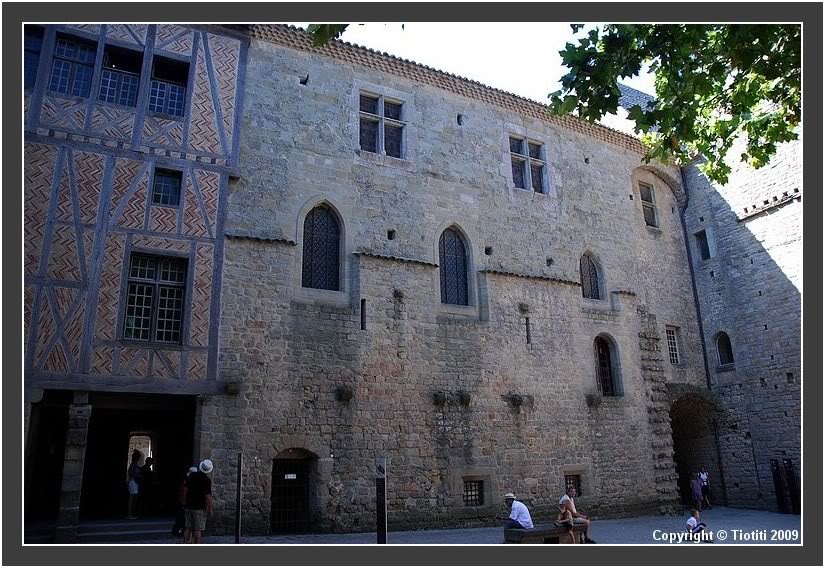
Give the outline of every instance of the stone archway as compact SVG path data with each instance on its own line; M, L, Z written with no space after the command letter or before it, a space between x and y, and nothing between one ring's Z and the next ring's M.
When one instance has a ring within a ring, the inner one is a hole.
M669 412L673 442L673 460L675 468L680 501L684 507L692 506L690 485L691 475L698 472L703 466L708 470L711 481L711 504L715 498L719 502L721 496L720 491L722 475L717 442L716 423L724 416L720 402L715 394L696 386L676 383L667 385L670 402Z

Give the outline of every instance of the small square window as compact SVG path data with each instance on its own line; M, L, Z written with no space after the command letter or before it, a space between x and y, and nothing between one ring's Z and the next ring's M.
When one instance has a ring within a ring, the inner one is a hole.
M363 117L360 120L360 127L359 131L360 145L361 150L374 153L377 153L378 149L378 133L379 121Z
M54 92L81 97L88 97L90 92L97 47L95 43L74 37L58 35L54 50L54 54L49 89Z
M177 172L169 170L156 169L153 186L152 197L152 202L154 205L167 206L178 206L180 199L180 189L182 176L181 172Z
M532 143L528 143L529 153L529 157L536 159L541 159L541 146L537 144Z
M464 480L463 497L464 506L471 507L478 507L484 505L484 480Z
M148 110L177 117L183 117L186 97L186 86L188 82L189 63L161 57L154 58Z
M576 489L577 496L582 496L581 476L577 474L572 475L565 475L565 491L572 487Z
M516 158L512 158L512 168L513 182L516 188L525 189L524 161L520 160Z
M510 136L509 142L510 148L510 152L518 154L523 154L523 140L511 137Z
M366 152L381 154L400 159L404 157L404 129L406 124L402 119L404 102L398 101L386 101L383 96L366 93L359 93L359 149Z
M104 53L103 66L98 99L105 102L114 103L134 107L136 103L142 63L142 53L111 46L106 46Z
M543 148L542 144L514 136L509 136L509 145L511 156L513 184L518 189L531 189L537 193L544 193L545 186L544 177L544 171ZM525 155L525 146L528 151Z

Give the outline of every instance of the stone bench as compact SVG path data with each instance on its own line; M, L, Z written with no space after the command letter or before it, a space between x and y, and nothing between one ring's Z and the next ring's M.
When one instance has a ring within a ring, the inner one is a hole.
M563 538L565 543L567 542L567 529L560 525L554 523L536 525L531 529L515 529L517 528L504 529L504 535L505 543L512 544L558 544ZM585 525L578 525L573 527L574 534L580 542L582 538L585 530Z

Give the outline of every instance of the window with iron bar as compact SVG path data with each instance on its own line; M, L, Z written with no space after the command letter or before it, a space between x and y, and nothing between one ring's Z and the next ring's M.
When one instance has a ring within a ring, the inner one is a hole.
M484 480L464 480L463 491L463 498L464 506L471 507L484 506Z
M576 490L577 496L582 496L581 481L581 477L578 473L573 475L565 475L565 493L569 488L574 487Z

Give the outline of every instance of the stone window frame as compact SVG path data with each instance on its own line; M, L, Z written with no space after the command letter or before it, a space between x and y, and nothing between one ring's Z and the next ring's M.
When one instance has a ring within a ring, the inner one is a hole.
M296 251L292 279L293 299L300 303L327 305L335 307L350 307L349 295L352 287L350 281L351 264L350 259L353 251L352 236L347 224L344 210L340 207L330 198L325 195L316 195L305 202L298 213L296 222L295 235ZM319 205L325 205L330 208L337 218L340 230L339 251L339 290L328 290L303 287L303 243L304 223L309 212Z
M595 495L591 465L579 463L577 464L564 464L559 467L559 487L561 488L556 503L558 503L562 496L566 494L566 477L576 475L580 477L580 484L584 489L585 493L582 499L587 499L589 495ZM577 509L579 508L577 503Z
M521 124L506 122L503 129L507 134L502 137L501 156L501 172L505 173L509 191L515 195L556 197L556 190L551 169L551 163L549 159L548 142L549 137L547 132L542 132L525 126ZM513 155L510 148L510 138L520 138L528 142L539 144L541 148L541 160L543 164L543 192L532 191L532 187L528 189L517 188L512 177L512 161Z
M620 400L625 397L625 393L621 359L621 354L618 343L612 335L606 332L600 332L594 337L592 342L593 360L593 366L597 391L603 399ZM596 346L596 341L601 338L607 344L610 357L612 393L606 395L603 391L599 369L599 365L598 352Z
M381 165L398 165L407 166L414 155L415 149L415 139L412 133L412 124L416 115L413 94L386 86L359 80L355 80L353 86L350 104L353 128L352 141L352 146L357 157L367 163L377 163ZM371 115L379 120L378 147L378 152L369 152L360 148L360 121L363 113L360 109L360 98L362 94L373 97L378 99L378 115ZM384 144L384 122L389 121L402 126L401 137L401 158L386 155ZM401 120L386 119L384 115L384 100L401 105Z
M714 336L713 343L716 355L716 360L717 364L716 371L727 371L735 369L736 357L732 339L729 333L723 330L719 330ZM721 354L719 348L719 342L722 337L723 336L727 337L731 353L731 361L722 363Z
M460 319L475 318L480 316L477 268L481 263L475 258L478 253L473 243L478 241L477 235L456 221L450 220L441 224L435 233L433 240L433 263L440 266L433 273L433 291L435 295L438 315ZM441 272L439 248L439 243L442 233L449 228L456 230L463 239L466 251L467 265L467 293L468 305L445 304L441 302Z
M702 265L714 259L717 255L717 251L715 243L715 234L712 228L705 226L693 231L691 235L692 237L690 246L692 246L696 253L697 264ZM699 244L698 236L700 233L704 233L705 239L709 254L708 258L703 258L701 248Z
M665 325L665 342L668 354L668 359L671 365L675 367L682 367L686 366L685 361L683 356L681 327L673 325ZM669 332L673 332L673 349L672 349ZM673 356L675 352L676 360L674 363Z
M450 479L450 492L453 498L453 504L456 510L484 514L494 514L499 511L502 500L496 498L497 480L494 469L490 467L468 467L454 469ZM478 506L470 506L464 505L464 481L482 481L484 487L483 504Z
M530 137L513 134L508 134L508 147L510 154L511 173L510 180L513 189L528 191L540 194L546 194L548 186L548 173L546 149L545 143ZM522 172L525 187L519 187L515 185L515 181L512 174L512 166L514 162L519 162L522 166ZM540 191L537 191L533 184L532 167L534 165L541 167ZM520 141L521 152L513 152L511 141ZM530 145L538 146L539 150L539 157L534 157L530 152Z
M658 206L656 196L656 188L654 184L647 181L637 180L636 184L642 209L643 219L647 228L661 230L661 224L658 212ZM642 185L650 189L650 201L646 200L642 197ZM645 213L646 209L652 211L653 215L654 224L649 224Z
M606 275L600 256L593 252L592 248L586 248L578 258L579 262L579 277L581 282L580 264L583 256L588 256L595 266L598 278L599 298L591 298L584 296L584 292L582 289L581 300L588 304L603 305L609 301Z

